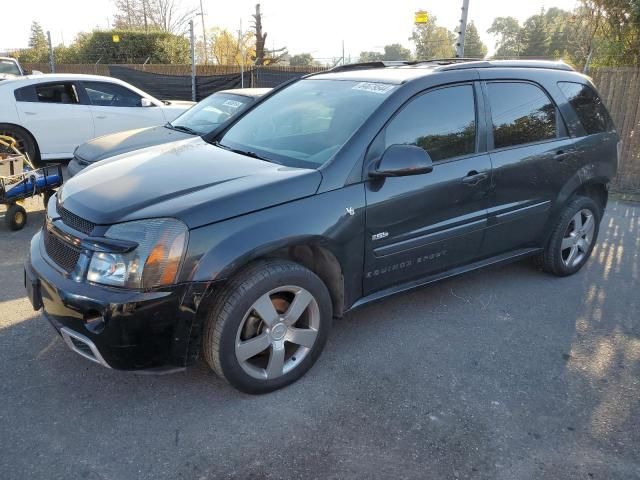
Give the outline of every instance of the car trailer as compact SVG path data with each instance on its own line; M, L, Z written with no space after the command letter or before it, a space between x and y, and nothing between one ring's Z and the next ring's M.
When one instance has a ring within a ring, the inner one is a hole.
M26 154L24 154L18 150L16 140L11 137L0 135L0 204L6 205L5 222L9 230L21 230L27 222L27 212L21 204L25 199L37 195L43 195L45 209L54 189L63 184L62 168L60 164L51 165L36 169Z

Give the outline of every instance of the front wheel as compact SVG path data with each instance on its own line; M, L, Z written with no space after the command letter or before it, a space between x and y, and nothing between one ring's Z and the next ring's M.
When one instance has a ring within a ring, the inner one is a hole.
M231 279L218 294L205 325L203 339L203 355L210 367L221 377L240 390L249 393L266 393L283 387L295 381L310 369L320 354L327 340L332 318L332 308L330 296L325 285L313 272L298 264L289 261L267 260L250 266Z
M567 206L558 219L548 243L540 259L544 270L558 276L565 276L573 274L580 270L592 253L598 235L601 216L601 210L591 198L585 197L578 197Z

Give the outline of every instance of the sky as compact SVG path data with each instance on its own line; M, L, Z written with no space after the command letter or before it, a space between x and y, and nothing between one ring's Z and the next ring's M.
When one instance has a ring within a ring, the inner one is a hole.
M356 58L361 51L382 51L385 44L400 43L413 50L414 46L409 40L413 26L414 11L425 9L435 15L439 24L453 30L459 23L462 1L397 0L393 1L365 0L262 0L263 28L268 33L267 48L278 48L286 46L291 54L310 52L317 60L341 56L343 40L346 55ZM108 29L114 12L112 0L21 0L12 3L10 21L4 21L0 30L0 51L27 47L30 24L34 19L46 30L50 30L54 44L64 43L69 44L78 33L96 28ZM575 6L577 0L470 0L469 17L477 26L483 40L492 52L494 40L486 31L496 16L513 16L522 21L544 8L557 7L569 10ZM242 19L244 29L249 27L256 0L203 0L206 27L224 27L237 31ZM183 4L199 8L199 0L181 0ZM201 18L196 16L196 33L201 34Z

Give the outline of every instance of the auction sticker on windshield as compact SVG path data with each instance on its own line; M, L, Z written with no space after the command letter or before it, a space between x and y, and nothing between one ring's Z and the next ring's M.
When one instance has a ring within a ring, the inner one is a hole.
M239 101L231 100L227 100L222 104L225 106L227 106L233 108L238 108L243 105L243 103Z
M352 87L353 90L357 90L366 91L379 94L385 94L394 88L394 85L385 84L383 83L365 82L361 82Z

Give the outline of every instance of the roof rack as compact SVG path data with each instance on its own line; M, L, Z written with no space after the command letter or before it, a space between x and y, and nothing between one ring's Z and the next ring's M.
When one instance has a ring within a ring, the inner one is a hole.
M561 61L529 60L487 60L476 58L466 58L438 58L423 60L401 61L377 61L348 64L337 66L327 71L332 73L356 70L396 67L404 67L426 65L430 65L434 67L439 67L439 70L450 70L470 68L541 68L570 71L575 71L571 66Z

